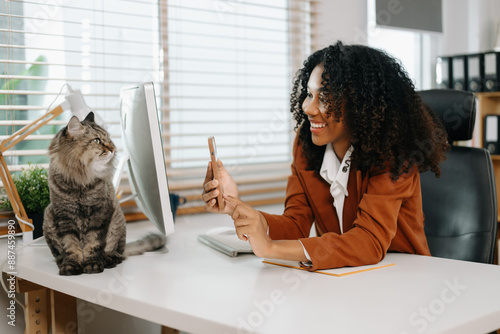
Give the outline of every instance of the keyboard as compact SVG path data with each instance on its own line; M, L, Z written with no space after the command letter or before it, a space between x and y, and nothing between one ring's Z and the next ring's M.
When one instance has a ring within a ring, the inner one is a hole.
M234 257L240 254L249 253L253 253L252 249L250 245L247 241L240 240L237 236L234 227L223 227L214 229L213 229L204 234L198 236L199 241L204 244L229 256Z

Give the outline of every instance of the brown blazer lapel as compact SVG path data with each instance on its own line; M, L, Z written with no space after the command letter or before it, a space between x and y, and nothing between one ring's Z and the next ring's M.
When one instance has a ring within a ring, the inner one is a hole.
M347 187L348 195L345 199L343 213L343 232L345 233L351 229L355 220L357 216L357 211L359 203L361 196L361 189L359 185L361 184L361 173L356 172L351 170Z
M339 223L335 209L333 205L333 198L330 193L330 185L316 172L307 170L303 170L298 172L303 187L308 200L315 216L315 220L320 231L328 231L340 233Z
M362 182L362 176L361 171L356 171L356 183L357 187L358 203L360 203L363 192L364 193L363 189L367 190L366 189L366 185L363 185ZM365 178L366 182L368 178Z

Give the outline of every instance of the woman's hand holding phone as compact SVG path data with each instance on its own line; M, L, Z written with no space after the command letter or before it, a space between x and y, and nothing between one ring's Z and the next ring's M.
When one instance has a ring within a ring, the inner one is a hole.
M211 137L209 139L209 147L211 159L208 166L203 188L202 198L205 203L205 208L207 211L219 213L232 213L234 209L234 206L223 199L223 193L234 197L238 197L237 185L225 168L222 163L217 157L215 142L215 138Z

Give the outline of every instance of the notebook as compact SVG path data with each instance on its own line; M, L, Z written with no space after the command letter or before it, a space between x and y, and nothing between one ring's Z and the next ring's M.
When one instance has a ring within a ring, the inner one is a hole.
M218 227L220 228L215 228L208 231L204 234L198 235L198 240L202 243L208 246L229 256L234 257L240 254L253 253L252 249L250 245L247 241L240 240L237 236L234 227Z
M336 277L341 277L361 273L384 268L391 267L396 264L387 259L384 259L377 264L354 267L346 267L331 269L316 270L314 273L324 274ZM300 266L300 262L294 261L283 260L275 259L264 259L262 262L266 264L270 264L285 267L297 269L302 270L307 270Z

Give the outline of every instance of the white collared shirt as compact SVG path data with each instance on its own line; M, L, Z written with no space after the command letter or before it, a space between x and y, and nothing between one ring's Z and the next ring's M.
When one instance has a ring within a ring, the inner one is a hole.
M343 212L345 197L348 196L347 186L349 177L350 167L350 159L353 149L351 145L345 154L342 162L340 162L333 149L333 145L329 144L326 148L322 165L320 171L320 175L331 185L330 192L334 200L333 203L337 213L341 235L343 232Z
M329 144L326 148L322 165L320 170L320 174L330 185L330 192L334 200L332 205L335 207L338 218L340 231L343 235L343 211L345 199L348 195L347 187L350 169L350 159L353 149L351 145L345 154L342 163L338 158L333 149L333 145ZM306 258L311 261L310 257L304 246L302 244Z

